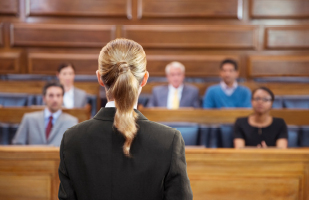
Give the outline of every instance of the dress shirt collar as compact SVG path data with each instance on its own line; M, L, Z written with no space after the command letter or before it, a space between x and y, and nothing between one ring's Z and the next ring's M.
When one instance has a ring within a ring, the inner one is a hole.
M221 80L220 85L225 94L229 96L233 94L233 93L236 89L238 86L238 85L237 81L234 82L232 86L233 87L229 87L223 80L222 82Z
M61 115L62 111L60 108L57 112L53 113L51 113L48 108L45 108L44 113L44 117L45 119L49 119L49 118L52 114L53 118L53 122L55 120Z
M112 107L116 107L115 102L116 101L109 101L109 103L108 101L105 107L105 108ZM134 107L134 109L137 109L137 104L135 104Z
M182 84L177 88L173 87L170 83L168 86L169 91L173 91L172 92L176 90L178 90L178 92L181 92L183 89L184 85Z

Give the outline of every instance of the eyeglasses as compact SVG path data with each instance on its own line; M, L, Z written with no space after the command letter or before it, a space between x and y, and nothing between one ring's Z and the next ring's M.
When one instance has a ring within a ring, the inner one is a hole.
M258 98L254 98L251 100L256 101L269 102L273 100L269 98L262 98L256 97Z

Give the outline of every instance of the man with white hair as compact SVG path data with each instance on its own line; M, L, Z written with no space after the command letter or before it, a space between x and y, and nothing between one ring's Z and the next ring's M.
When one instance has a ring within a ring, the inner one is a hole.
M194 107L196 108L200 107L199 98L199 92L197 88L193 86L184 83L185 73L185 69L184 65L179 62L172 62L167 65L165 69L166 75L168 81L168 85L157 86L153 88L152 95L148 102L147 107L164 107L170 109L177 109L180 107Z

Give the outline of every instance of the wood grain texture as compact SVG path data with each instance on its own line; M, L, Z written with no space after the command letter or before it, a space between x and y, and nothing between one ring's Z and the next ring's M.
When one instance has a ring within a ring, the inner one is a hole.
M18 2L20 1L16 0L1 0L0 3L0 15L17 15L18 13Z
M127 17L132 11L127 9L131 6L131 0L115 0L111 1L105 0L89 0L85 1L75 0L68 0L64 1L60 0L28 0L29 12L29 16L66 16L89 17Z
M252 19L253 18L309 18L309 1L307 0L251 0L251 4L250 9Z
M30 81L23 81L25 82L17 81L0 81L0 92L11 93L19 93L36 94L40 94L42 93L42 89L46 82L42 81L34 81L28 80ZM97 82L75 82L75 87L79 88L86 91L88 94L97 95L99 94L99 90L100 86Z
M140 110L149 120L159 122L190 122L202 124L233 124L237 118L242 117L248 116L254 112L250 109L219 109L221 110L211 109L209 110L201 109L185 108L177 110L170 110L162 108L144 108ZM293 109L285 110L280 110L275 109L270 112L273 117L278 117L283 118L288 125L308 125L308 121L307 116L309 116L309 110L291 110Z
M265 29L266 38L265 45L266 49L309 49L309 26L305 25L306 26L296 26L274 27L269 27Z
M205 199L238 199L242 200L249 199L259 200L269 199L308 200L308 195L309 187L308 183L309 179L309 156L308 149L289 149L285 150L275 149L216 149L194 148L186 148L185 152L186 154L187 170L193 192L194 199L200 200ZM0 194L4 194L11 199L18 199L15 194L19 194L24 199L33 199L39 195L40 199L56 199L59 185L59 182L57 170L59 165L59 147L9 146L0 146L0 176L2 181L0 181ZM38 193L33 193L33 188L42 188Z
M86 54L78 53L71 53L67 52L63 53L55 53L47 52L41 53L37 52L39 53L29 53L28 56L28 69L29 73L34 74L49 74L54 75L56 72L60 64L68 62L73 64L74 65L76 70L76 74L90 74L94 75L96 70L98 69L98 54L94 54L84 53Z
M270 76L274 77L279 76L277 77L284 76L308 76L309 74L309 56L291 56L288 55L284 56L250 56L249 59L249 68L248 72L250 77L257 77Z
M201 0L177 0L179 1L171 0L159 0L155 1L149 0L138 0L138 18L188 18L192 17L197 18L231 18L236 19L240 17L241 19L242 5L242 0L228 0L230 1L223 0L219 0L215 1L209 0L199 1Z
M40 24L11 24L11 46L18 46L57 47L101 47L111 40L115 38L115 26L111 25L74 25L52 24L48 25Z
M0 121L4 123L11 123L15 124L17 123L21 123L22 118L25 113L40 111L44 109L46 107L42 106L35 106L33 107L4 107L0 108ZM76 108L72 109L62 109L63 111L64 112L74 116L77 117L79 122L82 122L89 119L90 113L88 109L80 108Z
M209 49L255 49L257 45L257 31L255 26L221 26L217 25L203 26L187 26L189 25L180 26L168 25L152 26L145 25L145 26L124 25L122 31L122 36L136 41L141 44L145 48L173 48L184 49L188 48Z
M13 73L19 73L20 67L19 59L20 57L20 53L18 52L0 52L0 74Z
M230 58L236 60L239 64L240 58L236 55L211 55L213 56L207 55L147 55L147 69L151 76L165 76L165 68L168 63L175 61L181 62L186 68L186 76L195 77L218 77L220 64L224 59Z
M4 45L3 34L4 28L3 27L3 23L0 23L0 47Z

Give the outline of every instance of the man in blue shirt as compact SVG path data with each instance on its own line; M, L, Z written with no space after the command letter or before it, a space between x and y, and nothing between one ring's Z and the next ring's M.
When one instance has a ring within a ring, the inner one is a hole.
M222 80L220 84L209 87L206 92L203 99L203 108L251 108L251 91L246 87L238 85L237 80L239 75L238 66L235 61L230 59L226 59L221 63L220 68L220 76Z

